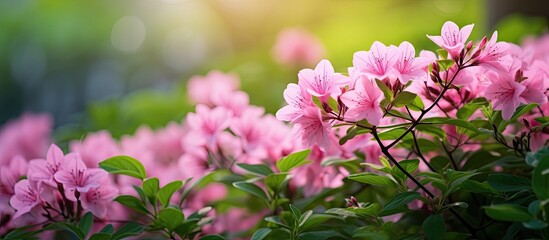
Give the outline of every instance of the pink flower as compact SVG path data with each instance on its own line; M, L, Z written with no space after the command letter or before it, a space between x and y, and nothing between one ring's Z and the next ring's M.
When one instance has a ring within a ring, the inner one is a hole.
M387 47L382 42L375 41L368 52L362 51L356 52L353 57L353 61L354 71L357 72L358 71L364 73L369 78L374 79L376 78L382 80L388 78L395 79L395 71L392 66L396 63L398 55L398 48L394 46Z
M16 209L16 213L14 214L13 218L17 218L26 213L33 212L35 208L40 207L42 200L40 196L42 191L39 183L24 179L16 183L14 189L15 194L11 197L10 202L11 206Z
M284 97L288 105L283 107L277 111L276 116L279 120L286 121L292 121L296 118L303 114L303 110L308 107L314 107L315 105L313 104L311 95L303 88L296 84L290 83L284 91Z
M215 148L215 144L217 136L230 125L231 119L231 115L226 109L218 107L211 109L203 105L196 105L196 113L189 113L187 116L186 121L191 130L196 133L200 140L204 142L206 146L211 148Z
M98 168L94 168L88 169L77 153L71 153L66 156L66 162L58 172L54 175L56 181L63 184L65 190L71 190L75 189L81 193L85 193L89 191L93 188L101 187L100 180L107 176L107 172L103 170Z
M40 158L44 155L51 141L51 133L53 125L53 121L50 115L46 114L36 114L26 113L14 120L7 122L0 130L0 165L6 165L14 157L18 155L26 159Z
M98 163L106 159L120 154L119 148L117 144L108 131L105 130L94 133L91 133L87 135L85 139L81 141L71 141L70 148L72 152L78 152L86 165L94 167L98 166Z
M318 97L322 100L324 100L331 95L339 93L341 87L345 85L348 81L348 78L338 73L336 74L333 67L329 61L324 59L320 61L314 70L310 69L305 69L301 70L298 74L299 81L298 84L304 88L310 94Z
M108 178L104 178L101 182L101 184L99 187L90 189L90 190L80 196L80 201L81 199L83 209L91 211L93 215L99 218L103 219L107 216L107 211L112 203L113 198L118 194L118 189L112 186L108 183Z
M492 102L494 110L502 110L502 117L506 120L510 119L515 110L517 109L521 102L521 94L525 91L526 87L517 82L514 81L510 74L503 73L498 75L493 73L491 77L492 81L492 84L486 88L486 98Z
M382 117L383 113L379 104L383 98L383 93L372 80L370 80L364 75L359 75L354 89L345 93L341 96L341 99L345 105L349 108L345 116L347 118L354 121L358 121L364 119L368 120L368 122L374 125L378 125Z
M412 44L406 41L405 41L400 44L398 49L399 51L396 63L394 65L394 69L398 72L397 77L402 84L406 84L409 80L420 79L424 79L427 77L427 73L426 68L431 61L427 58L423 57L415 57L415 50Z
M320 110L316 107L310 107L305 109L304 110L304 114L293 120L294 126L294 132L296 136L300 138L304 147L310 147L316 144L322 149L326 149L330 147L334 141L334 137L331 132L331 126L328 122L324 122L322 118Z
M429 38L436 44L447 51L452 57L459 57L462 50L475 24L466 25L461 30L454 22L448 21L443 25L441 32L441 36L431 36L427 35L428 39Z
M305 29L297 28L289 28L281 31L278 35L277 41L273 49L273 53L276 61L281 64L291 67L300 66L310 66L319 61L325 54L324 48L319 40Z
M54 180L54 176L62 167L65 163L65 157L61 149L57 145L51 144L46 155L46 159L38 159L29 161L28 169L28 178L34 181L43 182L55 188L57 185Z
M482 49L480 49L480 53L476 60L479 66L498 71L505 71L508 67L504 66L508 62L512 62L509 55L507 55L510 47L508 43L504 42L497 42L498 33L495 31L490 39Z
M236 75L232 74L226 74L216 70L214 70L209 72L206 76L194 76L189 80L188 85L188 96L194 103L199 104L204 104L208 106L214 106L214 102L213 98L220 95L227 95L234 91L238 89L239 85L239 79Z
M27 161L20 156L15 156L10 162L8 166L0 166L0 214L10 214L14 211L9 205L9 201L12 195L14 195L14 187L17 182L22 177L26 175L27 171Z

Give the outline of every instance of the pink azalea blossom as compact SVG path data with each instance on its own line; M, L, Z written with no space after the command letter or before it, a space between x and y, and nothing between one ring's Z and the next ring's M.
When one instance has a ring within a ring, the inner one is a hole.
M302 145L305 147L310 147L316 144L322 149L326 149L330 147L335 140L333 139L335 138L331 132L331 126L327 121L323 121L321 113L319 108L314 107L310 107L305 109L304 110L304 114L293 120L294 126L294 132L299 139L301 139Z
M470 35L474 26L474 24L467 25L460 29L454 22L448 21L442 26L441 32L441 36L431 36L427 35L428 39L429 38L436 44L447 51L452 57L459 57L460 53L464 47L464 46Z
M107 216L107 212L114 198L118 193L118 189L108 183L108 178L101 179L101 185L96 188L92 188L88 191L80 196L80 201L81 199L83 209L93 212L91 213L102 220Z
M76 189L78 192L83 193L90 191L90 189L95 188L101 186L100 181L103 178L107 177L107 172L102 169L96 168L92 168L88 169L77 153L71 153L66 156L66 162L59 171L55 173L55 180L62 184L66 190L71 190Z
M279 120L286 121L292 121L296 118L303 114L303 110L308 107L314 107L315 105L313 104L311 95L303 88L296 84L290 83L284 91L284 98L288 104L277 111L276 116Z
M318 97L322 100L324 100L331 95L339 93L341 87L348 83L348 78L338 73L335 73L334 69L332 65L329 61L324 59L320 61L314 70L310 69L305 69L301 70L298 74L299 81L298 84L306 89L308 93L314 96Z
M415 50L412 44L406 41L404 41L399 45L398 49L399 51L396 63L394 65L394 69L398 72L397 77L402 84L406 84L410 80L420 79L424 79L427 77L427 73L426 69L429 63L432 62L429 58L421 57L415 57Z
M509 50L509 44L505 42L497 42L498 33L495 31L490 39L486 44L480 51L479 56L475 59L479 66L483 67L497 71L505 71L509 66L506 67L505 64L511 62L511 57L507 55Z
M320 60L325 54L324 48L321 42L313 35L304 29L298 28L289 28L281 31L278 35L276 43L273 49L273 53L276 61L281 64L291 67L300 66L311 66Z
M345 116L347 118L354 121L365 119L370 123L374 125L378 125L382 117L383 113L379 105L383 97L383 93L372 80L370 80L364 75L360 75L355 86L355 89L342 94L341 99L345 105L349 108Z
M34 181L43 182L55 188L57 185L54 180L54 176L65 164L65 157L61 149L56 145L52 144L48 150L46 155L46 159L38 159L29 161L28 169L28 178Z
M39 183L24 179L16 183L14 187L14 194L10 200L10 204L16 211L13 217L15 219L26 213L33 212L41 206L42 201L41 196L42 190Z
M519 83L514 81L513 77L509 74L502 73L498 75L494 74L491 75L492 83L486 90L486 98L492 102L494 110L502 110L502 117L507 120L510 119L515 110L517 109L521 102L521 94L525 91L526 87Z
M393 67L397 60L399 51L397 47L393 46L385 46L382 42L375 41L368 52L364 51L360 51L355 53L353 57L353 61L354 71L358 71L364 73L369 78L373 79L377 78L378 79L383 80L387 78L392 79L396 79L395 71Z

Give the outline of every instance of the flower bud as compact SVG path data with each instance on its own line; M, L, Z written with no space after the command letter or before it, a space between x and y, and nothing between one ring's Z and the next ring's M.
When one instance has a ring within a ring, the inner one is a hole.
M485 47L487 41L487 37L485 36L484 36L479 44L478 48L479 50L483 48L484 48L484 45Z
M471 41L469 41L466 46L466 50L467 52L471 50L473 45L473 42Z

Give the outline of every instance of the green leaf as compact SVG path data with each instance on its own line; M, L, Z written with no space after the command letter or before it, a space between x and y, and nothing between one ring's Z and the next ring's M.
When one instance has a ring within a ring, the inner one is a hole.
M137 160L128 156L116 156L111 158L110 158L99 163L99 166L105 170L110 173L116 174L120 174L134 177L142 179L146 178L146 172L144 166Z
M415 192L403 192L398 194L388 202L379 214L379 216L386 216L402 212L403 209L407 209L406 205L414 200L418 199L422 196L419 193Z
M309 210L307 211L301 215L298 221L299 223L298 228L300 228L308 221L311 216L312 216L313 212L312 210Z
M393 188L397 187L397 183L393 180L387 176L383 176L372 173L361 173L357 174L353 174L347 177L351 180L369 184L378 186L389 187Z
M143 232L144 228L140 225L136 223L132 222L130 222L121 227L112 235L111 240L118 240L132 236L136 236L141 234Z
M349 140L350 140L356 136L358 131L358 127L356 125L352 125L346 132L346 135L342 137L339 141L340 146L341 145L343 145Z
M198 239L200 240L224 240L226 239L219 235L206 235L208 236L204 236L200 238Z
M419 96L416 96L410 104L409 106L408 104L409 109L413 111L421 111L425 108L424 104L422 100Z
M235 187L238 189L242 190L260 198L266 202L268 204L269 204L269 200L267 196L263 190L255 184L244 181L239 181L241 182L234 182L233 185Z
M470 102L459 108L456 114L456 115L459 119L467 121L481 106L484 106L482 104Z
M539 105L535 104L527 104L529 105L525 105L519 106L512 116L509 120L504 120L499 124L498 128L498 132L503 132L507 126L511 123L515 122L520 117L525 114L529 112L533 109Z
M436 60L436 61L440 67L441 70L447 70L451 68L455 63L453 60L449 59L444 59L440 60ZM448 80L450 80L449 78Z
M300 219L302 214L301 215L301 211L298 208L291 204L289 204L290 212L291 210L293 217L294 215L294 219Z
M184 219L184 214L178 209L170 207L168 207L161 210L158 215L158 219L157 220L167 228L172 231L176 229L178 226L182 225L185 218Z
M437 49L436 52L440 58L445 59L447 59L448 55L448 52L444 49Z
M66 231L73 234L74 235L79 239L83 240L86 238L85 237L82 231L76 226L72 224L64 222L56 222L51 224L46 227L47 230L61 230Z
M288 180L288 174L286 173L274 173L269 175L268 175L265 180L265 183L269 189L273 190L273 192L278 192Z
M134 185L132 185L135 191L137 192L141 199L141 202L144 204L146 204L147 197L145 193L141 187Z
M375 79L376 83L379 88L383 93L385 98L388 102L391 102L393 99L393 93L390 88L386 85L380 80L379 79Z
M111 238L111 234L107 233L98 232L98 233L93 234L90 238L89 240L110 240Z
M156 206L157 192L158 194L159 188L159 182L158 178L154 177L155 178L151 178L144 180L143 184L143 188L144 192L148 199L150 203L151 204Z
M487 194L496 194L497 192L493 189L492 189L490 185L486 182L481 183L473 180L466 180L461 184L460 188L467 191L476 193Z
M448 124L463 128L471 131L478 134L483 134L476 126L471 123L470 122L459 119L450 119L439 123L442 124Z
M410 92L404 91L399 93L398 93L392 103L396 107L403 107L408 105L412 103L417 96L416 94Z
M441 128L433 126L435 125L420 124L415 127L415 129L423 133L425 133L435 137L439 139L444 139L446 136L446 132Z
M82 233L84 237L85 239L91 229L93 222L93 216L91 212L88 212L83 215L78 224L78 228Z
M164 208L168 205L173 194L177 191L183 186L183 182L181 180L177 180L167 184L158 191L158 199L160 202L163 208Z
M541 220L535 220L528 222L524 222L522 223L524 227L529 228L527 229L539 230L543 229L549 226L548 223L545 222Z
M262 176L268 176L268 175L273 173L273 172L270 167L264 164L250 164L238 163L237 165L241 168L251 173Z
M529 214L527 208L518 205L508 204L500 204L498 205L493 205L484 207L487 215L492 218L496 220L504 221L517 222L528 222L536 219L533 216Z
M300 166L312 162L306 160L311 150L307 149L305 150L293 153L287 156L280 160L276 163L277 168L282 172L287 172L295 168Z
M524 177L501 173L495 173L497 174L492 174L488 176L487 181L492 188L500 192L512 192L530 189L531 184L529 179Z
M109 225L104 226L101 230L100 232L102 233L106 233L110 234L114 233L114 229L115 230L113 225L111 224L107 224Z
M395 140L400 137L400 136L406 132L407 128L395 128L393 129L392 129L379 133L378 136L380 139L381 140ZM411 134L409 133L408 132L406 136L410 139L411 139ZM404 140L408 139L406 137L402 139Z
M250 240L262 240L264 239L271 233L272 229L268 228L260 228L253 234Z
M445 225L443 217L439 214L434 214L436 215L431 215L424 221L422 225L424 234L427 239L430 240L440 240L444 234L446 230L445 229Z
M388 240L391 238L390 237L387 233L383 232L378 232L374 229L368 228L371 226L365 226L367 227L357 228L354 233L352 239L356 239L373 240Z
M327 221L332 220L340 220L342 219L338 217L333 215L327 214L313 214L303 223L301 227L301 231L306 231L314 228Z
M540 159L536 167L533 172L532 181L532 187L536 195L541 199L549 199L549 156L545 155L542 159Z
M287 229L290 229L290 227L282 222L278 216L269 216L271 217L266 217L264 220L268 222L272 223Z
M137 211L145 214L150 213L149 211L143 203L137 198L133 196L129 195L120 195L113 200L123 205Z
M408 173L412 173L416 171L419 165L419 160L417 159L407 159L409 160L404 160L399 162L399 163ZM392 175L396 178L400 179L403 181L404 181L408 178L407 177L401 170L397 168L393 168L392 171Z

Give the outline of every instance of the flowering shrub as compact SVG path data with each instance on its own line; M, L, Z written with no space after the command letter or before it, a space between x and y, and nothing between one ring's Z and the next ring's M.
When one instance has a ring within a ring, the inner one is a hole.
M549 68L548 37L521 46L497 41L497 32L475 43L468 39L474 25L460 27L446 21L439 36L426 36L441 48L435 52L421 50L418 55L412 43L403 42L397 46L374 42L368 51L356 52L347 74L337 73L328 60L321 60L314 69L303 69L298 73L298 84L290 83L284 92L285 105L273 117L261 107L250 105L247 93L238 90L239 81L236 75L213 71L203 77L193 77L188 84L190 100L196 104L195 112L187 114L182 123L171 123L161 129L140 128L133 134L114 139L108 131L90 133L84 139L71 142L66 155L56 144L50 144L51 121L41 120L40 124L29 124L29 116L6 125L0 133L0 195L0 233L3 239L64 238L87 239L155 238L186 239L392 239L549 238L549 152L547 146Z

